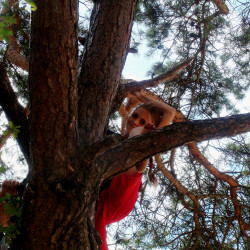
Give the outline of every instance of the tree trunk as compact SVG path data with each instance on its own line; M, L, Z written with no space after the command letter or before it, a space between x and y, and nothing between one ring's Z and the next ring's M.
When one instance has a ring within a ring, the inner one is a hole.
M104 181L131 167L138 162L156 153L171 149L188 142L235 134L239 132L245 132L249 130L249 115L243 116L240 127L239 117L232 117L226 120L228 125L224 127L225 120L221 120L178 124L125 141L116 146L121 140L114 137L111 141L103 139L110 112L116 96L123 66L127 54L136 0L108 0L96 1L91 19L90 29L85 48L79 78L77 40L78 14L78 0L36 0L37 8L32 17L31 48L31 54L29 71L30 77L30 115L29 119L30 171L28 182L23 198L24 202L21 235L13 244L13 249L98 249L100 245L100 239L94 228L95 205L98 198L100 185Z
M23 222L21 236L12 246L21 249L99 249L100 239L94 228L95 203L98 198L98 193L101 182L101 173L95 172L102 166L94 167L90 164L92 160L88 153L92 151L82 147L91 144L98 139L102 139L109 113L120 79L121 71L126 57L136 1L103 1L95 3L86 51L83 59L80 80L77 79L78 72L77 43L78 0L65 0L51 1L37 0L37 11L33 12L32 21L30 72L30 130L31 164L27 190L24 195ZM78 110L77 115L77 103L79 99ZM78 113L80 122L77 123ZM77 93L77 80L79 84Z
M77 149L77 135L76 131L77 119L76 109L77 105L77 95L76 91L78 68L77 32L78 10L78 0L36 1L37 11L33 12L32 21L32 34L30 68L30 98L31 102L29 119L30 123L31 164L30 169L29 186L24 195L24 203L23 216L24 222L21 233L21 241L14 243L17 249L88 249L97 247L95 240L94 233L90 233L93 225L89 218L94 203L98 196L96 190L86 182L76 186L76 179L71 180L70 177L78 166L76 153Z
M32 35L31 48L30 71L30 128L31 160L31 179L35 181L38 186L43 186L43 182L53 182L54 180L64 178L74 167L76 146L76 90L78 66L77 53L78 55L77 44L78 0L43 1L41 0L36 2L38 9L33 13L32 20Z
M91 249L99 249L98 244L100 244L100 239L94 228L93 220L90 219L91 210L89 208L93 207L94 201L97 196L92 192L91 193L92 200L86 197L86 190L80 186L77 187L71 183L65 184L63 188L61 184L59 184L55 187L52 186L50 190L45 191L41 190L31 194L31 188L26 193L24 211L25 219L23 229L19 238L19 242L15 242L15 246L14 249ZM29 199L28 194L32 195L33 199Z

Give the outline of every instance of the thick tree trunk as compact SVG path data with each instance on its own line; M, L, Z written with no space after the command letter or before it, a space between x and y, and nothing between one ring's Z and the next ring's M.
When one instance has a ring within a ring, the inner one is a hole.
M117 91L122 69L127 53L136 1L132 0L110 0L96 1L92 17L90 30L86 45L86 49L82 62L80 75L78 80L77 36L78 0L36 0L38 9L33 13L32 22L31 56L30 63L30 99L31 103L30 112L30 156L31 162L28 186L24 196L23 220L21 234L18 241L14 243L13 248L22 249L98 249L100 240L94 229L94 209L100 186L102 181L116 175L120 172L125 171L139 161L145 159L150 155L176 147L190 141L208 139L210 134L216 138L220 136L230 134L230 131L224 134L222 129L223 121L216 121L220 128L216 128L208 122L203 124L189 123L176 125L125 141L116 146L107 148L106 140L102 141L105 128ZM228 121L233 129L240 125L235 117ZM112 139L109 145L118 144L121 140ZM241 121L249 124L249 116ZM242 128L241 132L248 131ZM168 147L164 146L168 142Z
M88 218L93 204L97 198L97 192L86 183L76 186L76 179L70 181L70 177L78 165L76 153L77 147L76 125L77 115L76 111L77 103L76 87L77 83L78 64L77 38L78 0L67 0L49 1L38 0L36 2L38 9L33 13L30 70L30 91L31 95L30 122L31 169L30 173L29 186L24 195L24 222L21 234L21 241L14 245L19 249L89 249L96 245L95 237L91 240L92 235L91 231L92 223Z
M35 180L38 186L48 181L51 182L59 178L63 178L74 169L74 161L76 146L76 122L77 118L76 109L76 93L78 66L77 33L78 9L78 0L68 0L48 1L40 0L36 2L38 9L33 13L32 20L32 35L31 48L30 71L30 99L31 103L30 112L30 140L32 155L31 178Z
M79 94L77 94L77 83L78 65L77 36L78 0L61 0L55 1L39 0L35 2L38 8L32 15L32 31L30 69L30 99L31 103L30 114L30 130L31 164L30 177L28 181L28 187L24 195L23 224L21 235L18 240L13 246L19 249L97 249L100 244L100 240L94 229L94 221L95 203L98 198L98 192L101 181L101 173L94 172L99 168L94 167L90 164L92 159L86 155L92 150L80 149L81 157L78 152L78 145L86 145L102 138L108 116L120 79L121 71L127 52L136 1L103 1L95 4L86 52L82 64L82 71L79 83ZM78 97L80 101L78 105L80 117L80 137L78 137L77 108Z
M29 190L26 194L26 203L24 207L24 213L25 219L23 229L18 242L15 242L15 249L63 249L67 250L72 249L99 249L98 244L100 244L100 239L94 228L93 222L90 218L91 211L88 207L93 207L94 197L97 197L91 191L92 199L87 199L86 197L84 188L74 186L71 188L69 184L67 190L59 184L57 187L53 187L45 192L41 190L31 194L33 198L31 200L27 197Z

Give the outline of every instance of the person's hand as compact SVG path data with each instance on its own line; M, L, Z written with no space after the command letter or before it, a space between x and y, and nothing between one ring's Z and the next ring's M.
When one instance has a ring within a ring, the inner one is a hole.
M6 193L10 193L11 196L15 196L19 194L17 194L17 189L16 189L19 184L19 182L15 180L5 180L2 184L2 191L1 189L0 196L3 197L4 197Z
M155 126L153 123L147 123L142 127L137 127L131 130L131 132L129 134L129 138L133 137L134 136L141 135L149 132L157 128Z

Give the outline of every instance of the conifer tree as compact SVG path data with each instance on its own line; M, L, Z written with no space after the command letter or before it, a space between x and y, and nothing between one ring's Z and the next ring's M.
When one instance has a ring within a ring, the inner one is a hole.
M28 167L28 173L19 189L22 211L18 218L13 218L14 232L10 226L5 235L12 237L10 244L12 249L99 249L100 238L94 227L95 208L101 185L112 178L150 156L154 156L159 185L153 192L145 178L138 202L131 215L110 230L114 236L115 244L124 248L212 249L238 249L246 247L249 239L249 220L248 216L249 138L244 133L250 132L250 114L240 114L240 109L232 103L232 99L242 100L249 87L249 4L215 0L205 1L113 0L93 1L59 0L52 1L42 0L30 1L2 0L0 32L0 89L1 121L4 113L8 121L1 129L0 151L12 133L15 137ZM146 94L176 108L177 112L172 125L122 142L120 134L124 132L125 121L138 102L130 93L144 88ZM122 72L128 53L141 53L140 41L146 41L149 55L161 53L160 61L151 66L148 80L138 81L123 79ZM108 137L107 129L118 116L123 122L119 132ZM220 158L213 160L215 150ZM26 1L33 11L27 11Z

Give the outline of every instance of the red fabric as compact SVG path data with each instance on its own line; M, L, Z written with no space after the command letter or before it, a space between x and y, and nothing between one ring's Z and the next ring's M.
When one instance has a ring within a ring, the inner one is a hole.
M135 176L129 176L124 173L123 174L116 176L112 181L109 187L101 192L99 199L99 203L96 215L95 221L96 225L96 229L99 233L103 242L101 248L103 250L108 250L106 238L106 225L119 221L128 215L132 210L138 198L138 193L141 186L141 182L142 174L137 173Z

